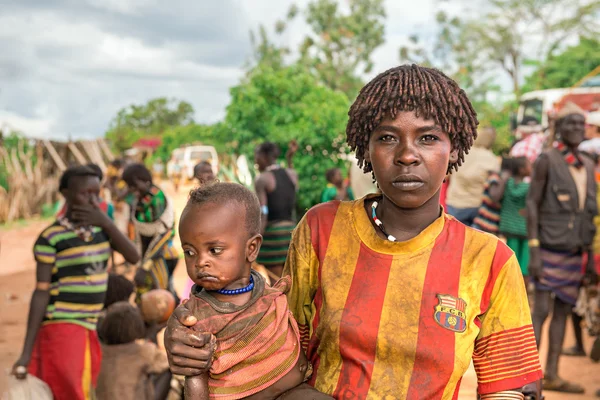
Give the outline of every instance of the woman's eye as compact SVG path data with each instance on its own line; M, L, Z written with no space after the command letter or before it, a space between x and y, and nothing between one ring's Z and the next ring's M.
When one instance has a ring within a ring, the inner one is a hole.
M391 135L384 135L380 137L379 140L383 142L390 142L395 140L395 137Z
M421 139L422 142L428 142L437 141L438 139L438 137L434 135L424 135Z
M215 247L217 248L211 248L211 253L217 255L222 253L223 252L223 248Z

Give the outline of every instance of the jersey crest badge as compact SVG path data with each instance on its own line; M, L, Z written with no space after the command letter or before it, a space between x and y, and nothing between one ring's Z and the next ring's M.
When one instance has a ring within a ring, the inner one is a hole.
M437 295L438 301L438 305L435 306L434 319L442 327L452 331L461 333L466 330L466 316L465 312L467 304L463 299L454 297L449 295L439 294Z

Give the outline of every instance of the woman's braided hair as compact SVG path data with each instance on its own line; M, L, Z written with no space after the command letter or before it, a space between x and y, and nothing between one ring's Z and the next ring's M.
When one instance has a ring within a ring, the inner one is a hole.
M399 66L383 72L363 87L348 113L349 119L346 130L347 142L351 149L356 152L359 167L362 167L365 173L373 171L371 164L364 161L365 152L368 148L369 139L372 132L386 117L395 118L398 112L407 111L414 111L419 118L431 119L444 131L449 134L453 150L458 150L458 161L449 165L448 172L460 166L477 136L477 115L465 93L454 81L438 70L412 64Z

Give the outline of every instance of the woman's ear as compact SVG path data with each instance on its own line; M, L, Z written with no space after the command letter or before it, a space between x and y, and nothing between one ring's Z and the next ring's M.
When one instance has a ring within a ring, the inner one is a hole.
M258 234L248 240L246 246L246 258L247 262L253 263L258 257L258 255L263 239L262 235Z
M449 161L450 164L455 164L457 161L458 163L458 149L457 151L456 149L451 151Z

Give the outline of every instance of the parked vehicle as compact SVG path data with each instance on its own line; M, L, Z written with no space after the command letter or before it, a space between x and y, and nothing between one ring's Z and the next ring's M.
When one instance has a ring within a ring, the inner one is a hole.
M199 145L193 145L191 146L187 146L173 150L171 158L167 164L167 175L171 178L176 174L180 174L187 179L193 179L194 175L194 166L202 161L208 161L211 165L215 176L218 172L219 166L218 154L213 146Z

